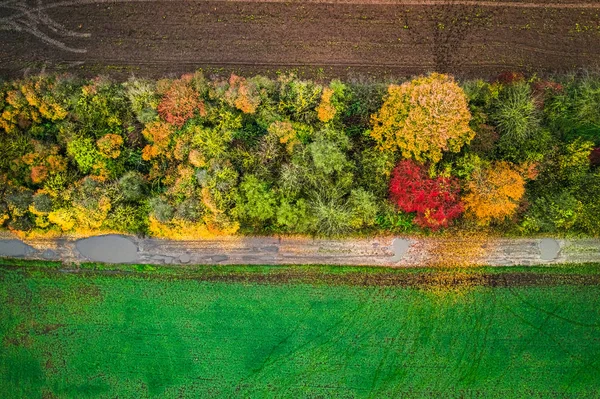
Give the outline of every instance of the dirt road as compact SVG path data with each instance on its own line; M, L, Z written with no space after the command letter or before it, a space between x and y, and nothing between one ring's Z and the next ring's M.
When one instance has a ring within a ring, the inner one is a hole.
M295 69L310 76L329 77L400 76L434 70L453 73L459 76L490 76L506 70L557 72L581 68L594 69L600 62L600 3L576 1L542 1L378 0L361 2L348 0L308 1L233 1L76 0L64 1L6 0L0 2L0 76L17 77L42 71L67 70L86 75L111 74L121 78L132 74L156 77L193 71L200 66L216 72L262 73L273 74L276 70Z
M255 237L228 237L191 241L165 240L112 235L98 236L85 239L41 239L29 240L24 243L3 232L0 236L0 256L34 259L60 260L70 262L98 261L112 263L177 264L326 264L392 266L426 266L484 265L500 266L566 263L600 262L600 240L508 239L496 238L453 237L449 238L385 237L366 239L348 239L332 240L301 238Z

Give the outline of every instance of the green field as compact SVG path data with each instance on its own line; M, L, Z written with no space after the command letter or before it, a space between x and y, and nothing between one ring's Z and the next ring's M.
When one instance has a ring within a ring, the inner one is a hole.
M598 266L577 268L478 269L480 285L446 292L423 283L431 273L425 270L395 271L362 268L256 267L192 268L137 271L133 266L115 273L89 268L79 273L60 272L59 266L11 265L0 266L0 398L224 398L241 397L330 398L476 397L487 398L574 397L591 398L600 396L600 291ZM513 276L497 287L490 283L493 274ZM372 281L387 281L387 286L378 286Z

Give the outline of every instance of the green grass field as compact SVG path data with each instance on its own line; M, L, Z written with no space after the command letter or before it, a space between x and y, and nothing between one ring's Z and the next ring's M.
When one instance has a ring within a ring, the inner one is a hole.
M494 287L486 283L457 291L432 290L420 283L380 285L356 283L356 276L376 273L423 275L423 270L398 271L352 268L202 268L194 271L134 272L124 267L119 274L88 270L85 274L58 272L59 266L13 265L0 266L0 398L251 398L274 397L297 398L404 398L474 397L489 398L574 397L591 398L600 396L600 285L588 281L600 275L600 266L576 268L532 268L536 273L559 276L546 281ZM264 282L266 274L293 273L297 276L313 274L314 278ZM480 274L507 273L522 269L481 269ZM337 274L343 276L333 283L322 276Z

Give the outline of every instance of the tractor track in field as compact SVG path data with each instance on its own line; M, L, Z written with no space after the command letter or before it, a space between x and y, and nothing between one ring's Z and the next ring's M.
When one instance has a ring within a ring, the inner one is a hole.
M334 273L327 271L320 272L316 269L308 270L294 270L289 267L281 267L281 270L272 270L267 273L258 272L234 271L221 272L214 270L203 270L201 266L193 268L185 267L179 270L173 269L165 273L158 273L111 268L97 269L82 269L66 266L60 269L27 267L4 264L0 259L0 283L4 272L12 271L28 274L35 268L35 273L43 272L50 275L65 274L82 276L137 277L147 279L190 280L211 283L234 283L268 285L308 284L313 285L380 287L404 287L408 288L460 290L475 287L507 288L514 287L593 286L600 286L600 274L550 273L536 271L522 272L505 271L498 273L491 273L474 269L467 273L452 269L438 269L434 271L415 271L404 273L379 271L375 273L363 272L354 272Z

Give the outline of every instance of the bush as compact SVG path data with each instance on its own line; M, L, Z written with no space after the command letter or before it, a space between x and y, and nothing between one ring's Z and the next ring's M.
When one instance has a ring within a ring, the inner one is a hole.
M178 127L182 127L186 121L192 118L197 114L201 116L206 116L206 111L204 103L200 98L198 93L191 85L193 75L184 75L181 79L177 79L164 84L164 89L162 92L162 98L157 108L159 114L165 121Z
M487 225L494 221L501 221L505 218L514 214L518 207L519 202L525 193L525 181L515 166L503 161L475 170L470 179L466 185L467 194L463 197L466 213L470 217L474 219L481 225Z
M73 191L72 198L73 216L77 222L75 226L76 229L99 229L107 217L112 207L111 199L107 186L90 177L87 177L76 183Z
M297 79L292 75L283 75L278 79L279 87L279 102L278 106L279 112L283 113L289 116L292 120L300 122L310 123L314 122L317 117L316 108L318 104L322 90L321 87L309 81L302 81Z
M278 226L283 227L285 231L292 233L298 233L303 234L311 232L315 230L315 223L314 216L310 211L307 201L300 199L294 201L284 197L281 200L276 213L276 222Z
M405 233L414 231L415 227L413 223L414 215L409 213L398 212L395 206L390 201L386 201L381 212L377 215L375 220L376 226L381 229L393 232L400 232Z
M121 136L114 134L106 134L96 142L99 152L104 156L108 158L118 158L121 153L121 147L123 143L123 139Z
M193 223L201 221L205 213L205 209L200 199L194 196L186 199L177 205L174 217L181 219L187 222L191 222Z
M232 73L229 80L229 87L224 95L224 99L229 105L238 109L244 113L252 114L256 112L261 100L258 94L255 86L252 82L247 80L243 77L238 76Z
M276 198L274 193L265 182L260 181L255 175L248 175L243 178L239 188L239 196L236 202L236 212L240 220L247 222L248 224L262 227L266 225L269 220L275 217L276 209Z
M537 109L531 94L531 89L528 83L523 82L519 82L505 87L501 92L496 104L492 117L498 130L501 135L513 140L523 141L537 131L540 121Z
M388 90L388 94L379 112L372 117L373 127L370 133L380 149L393 151L400 150L404 158L412 158L419 162L430 161L436 163L442 158L442 151L459 152L462 145L470 142L475 134L469 126L471 116L468 109L466 95L450 76L433 73L427 77L420 77L399 86L391 85Z
M346 97L345 102L347 104L341 116L342 121L349 136L357 136L361 135L370 127L371 115L375 114L381 107L383 103L383 98L386 92L386 85L375 83L355 83L347 85Z
M551 233L560 232L565 232L571 229L577 222L583 207L582 203L566 190L544 197L537 198L526 214L521 226L524 232L547 232Z
M375 219L379 211L379 207L375 197L373 194L360 188L351 191L348 202L351 212L351 219L350 224L352 228L359 229L373 226L375 223Z
M94 144L92 138L77 136L68 142L67 147L67 153L75 163L82 174L87 174L93 171L97 171L100 169L101 165L100 161L101 155Z
M344 84L338 80L334 80L330 82L329 87L324 88L321 95L321 101L316 110L318 119L322 122L329 122L344 111L345 105L344 103L347 89L345 84Z
M327 140L319 140L312 143L308 146L315 168L319 171L327 175L331 174L334 172L341 172L346 167L348 163L345 155L335 143Z
M414 221L417 225L435 230L439 228L448 226L452 220L458 217L463 212L463 206L459 198L459 187L458 180L441 176L434 179L428 178L426 168L410 160L402 160L393 171L390 183L390 196L393 202L404 212L417 212Z
M148 229L148 215L147 210L143 207L135 206L127 204L120 205L117 205L110 213L103 224L104 228L111 230L136 234L145 234Z
M134 113L138 121L143 124L147 124L156 120L158 116L158 114L156 110L160 101L160 96L157 95L155 82L143 79L130 78L129 81L123 84L125 88L127 96L131 104Z
M353 219L350 207L334 199L318 196L315 200L311 201L310 206L311 211L313 212L316 220L316 228L315 232L320 235L327 236L338 236L348 232L351 228Z
M140 201L144 198L146 190L145 187L146 183L143 176L139 172L133 171L129 171L118 180L119 192L122 197L125 201L131 202L135 202Z
M600 201L597 200L600 198L600 172L587 174L581 185L581 189L575 192L575 196L582 204L581 212L577 220L576 225L579 230L585 233L596 237L600 236L600 213Z
M25 189L13 189L9 189L9 191L5 195L5 200L9 211L13 218L24 216L28 213L29 207L33 200L32 191Z
M51 212L53 208L53 203L51 198L48 194L40 193L36 193L33 198L33 210L37 213L45 214Z
M159 197L155 197L150 200L149 205L151 209L153 215L159 222L163 223L167 223L173 218L174 214L174 208L164 199Z
M125 94L124 89L121 85L116 84L105 78L97 78L81 88L81 93L75 105L74 112L78 127L78 133L83 136L99 138L109 133L120 133L124 125L130 124L132 117Z

